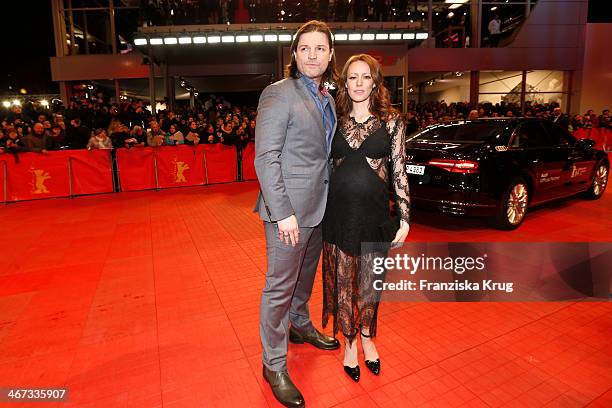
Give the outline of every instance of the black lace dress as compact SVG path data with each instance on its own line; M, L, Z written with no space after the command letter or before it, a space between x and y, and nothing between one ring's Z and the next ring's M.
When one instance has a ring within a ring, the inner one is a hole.
M333 171L331 176L328 199L323 225L323 288L324 292L323 313L323 328L327 325L330 313L334 319L334 335L340 330L351 342L361 328L369 330L369 336L375 336L378 305L381 294L374 290L372 283L381 276L373 273L373 258L387 255L381 252L362 250L362 242L384 242L381 226L390 219L389 197L389 169L396 195L398 212L402 220L409 222L409 198L408 177L405 166L405 128L401 120L390 119L386 123L372 116L361 124L353 118L341 121L332 142Z

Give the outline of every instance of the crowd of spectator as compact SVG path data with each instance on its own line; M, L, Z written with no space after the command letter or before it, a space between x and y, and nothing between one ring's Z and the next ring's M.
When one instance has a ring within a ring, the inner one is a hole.
M41 152L63 149L87 149L175 145L186 144L191 145L219 143L236 146L240 149L255 138L256 110L252 108L233 106L221 97L209 96L197 109L186 108L175 111L161 111L153 116L146 108L146 104L141 100L134 100L128 103L117 104L105 103L103 94L99 93L95 99L73 99L67 108L60 104L50 109L31 102L24 105L16 105L7 110L0 111L1 126L0 131L0 153L17 153L26 151Z
M196 108L184 108L173 111L161 111L153 116L146 108L146 102L139 100L118 104L105 102L104 95L100 92L92 99L73 99L67 108L60 104L50 109L34 102L0 111L0 153L41 152L63 149L129 148L147 146L217 144L235 145L240 150L248 143L255 140L256 108L234 106L222 97L210 95ZM481 104L473 110L467 102L448 103L444 101L417 103L410 101L405 118L407 132L411 133L431 125L464 119L474 119L492 117L521 117L521 107L515 103ZM563 113L557 103L535 103L527 102L524 116L552 120L570 131L586 128L597 127L612 129L609 110L604 110L599 116L591 109L583 115L577 114L571 117Z
M441 123L447 123L454 120L486 118L493 117L517 117L522 116L539 118L551 120L572 132L582 128L600 127L612 129L609 110L605 108L600 115L589 109L584 115L577 114L571 117L564 113L558 103L536 103L526 102L525 112L523 116L520 105L513 103L501 103L497 104L487 103L479 104L477 108L473 109L468 102L448 103L441 101L420 103L409 102L406 118L407 132L413 132L431 125Z
M350 21L408 21L410 11L415 12L415 2L406 0L262 0L142 0L140 10L141 25L149 26L197 24L256 23L292 22L302 22L314 19L343 22Z

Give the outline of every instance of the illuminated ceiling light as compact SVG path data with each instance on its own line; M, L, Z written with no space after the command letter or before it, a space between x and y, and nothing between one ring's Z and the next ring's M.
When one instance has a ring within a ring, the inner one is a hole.
M3 101L3 105L5 108L9 108L11 105L10 101Z
M12 105L17 106L21 106L21 102L17 99L15 99L12 101Z
M351 41L357 41L361 40L361 34L357 33L352 33L348 35L348 40Z
M422 33L416 33L416 39L427 39L428 37L428 33L420 32Z
M164 44L169 45L174 45L178 43L177 38L173 37L168 37L164 38Z
M145 38L138 38L134 40L134 44L137 45L146 45L147 43L147 39Z
M453 10L461 7L463 5L461 4L451 4L449 7L449 9Z
M452 11L448 13L447 18L451 18L455 15L454 12L452 12Z
M235 41L235 37L232 35L225 35L221 37L221 38L222 43L234 43Z
M274 34L266 34L264 37L265 42L276 42L278 39L278 35Z
M338 41L345 41L349 38L348 37L346 33L339 33L334 35L334 39Z
M43 106L49 107L47 106L49 106L49 102L48 101L43 99L43 100L40 101L40 104Z
M445 0L444 2L448 4L464 4L468 2L468 0Z
M149 41L150 44L153 45L162 45L163 43L163 39L161 38L151 38Z
M212 35L214 36L208 36L207 38L207 42L210 44L220 43L221 41L221 37L217 35Z
M490 10L493 11L497 10L497 6L493 6L493 8L492 6Z
M191 44L192 42L192 41L191 37L179 37L178 41L180 45L181 44Z
M196 44L201 44L206 43L206 37L204 36L197 36L193 37L193 43Z
M262 42L263 40L263 36L261 35L250 35L250 41L253 42Z
M377 33L376 36L376 40L388 40L389 38L389 34L387 33Z
M243 43L248 42L249 39L248 35L237 35L236 38L236 42L239 43Z
M404 33L402 37L405 40L414 40L415 38L415 34L413 33Z
M373 33L365 33L362 35L362 39L365 41L368 41L376 39L375 38L375 34ZM350 36L349 37L350 39Z
M402 34L400 33L391 33L389 36L390 40L401 40L402 38Z
M279 41L288 42L292 41L292 36L289 34L282 34L280 35L279 36Z

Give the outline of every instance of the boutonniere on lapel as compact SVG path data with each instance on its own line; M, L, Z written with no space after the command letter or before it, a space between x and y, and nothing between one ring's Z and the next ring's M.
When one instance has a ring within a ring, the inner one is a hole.
M333 83L325 81L323 84L320 88L320 92L326 97L330 95L329 91L331 91L335 90L335 87Z

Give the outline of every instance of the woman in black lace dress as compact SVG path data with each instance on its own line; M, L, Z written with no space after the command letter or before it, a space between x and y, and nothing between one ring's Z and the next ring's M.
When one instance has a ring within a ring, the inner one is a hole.
M345 338L344 369L353 380L358 381L360 375L357 357L357 334L361 340L367 367L377 376L380 371L380 361L373 339L376 334L377 313L380 293L374 290L372 282L380 276L373 274L373 258L387 256L384 245L362 250L362 243L403 242L409 233L409 200L408 177L405 167L405 128L397 112L391 107L389 95L383 83L383 77L379 63L369 55L361 54L350 58L344 66L339 83L337 98L338 128L332 143L333 172L331 176L328 200L323 226L323 286L324 290L323 327L328 323L329 315L333 316L334 334L341 330ZM390 230L394 237L388 235L391 218L389 207L389 176L396 194L398 212L401 220L398 231Z

